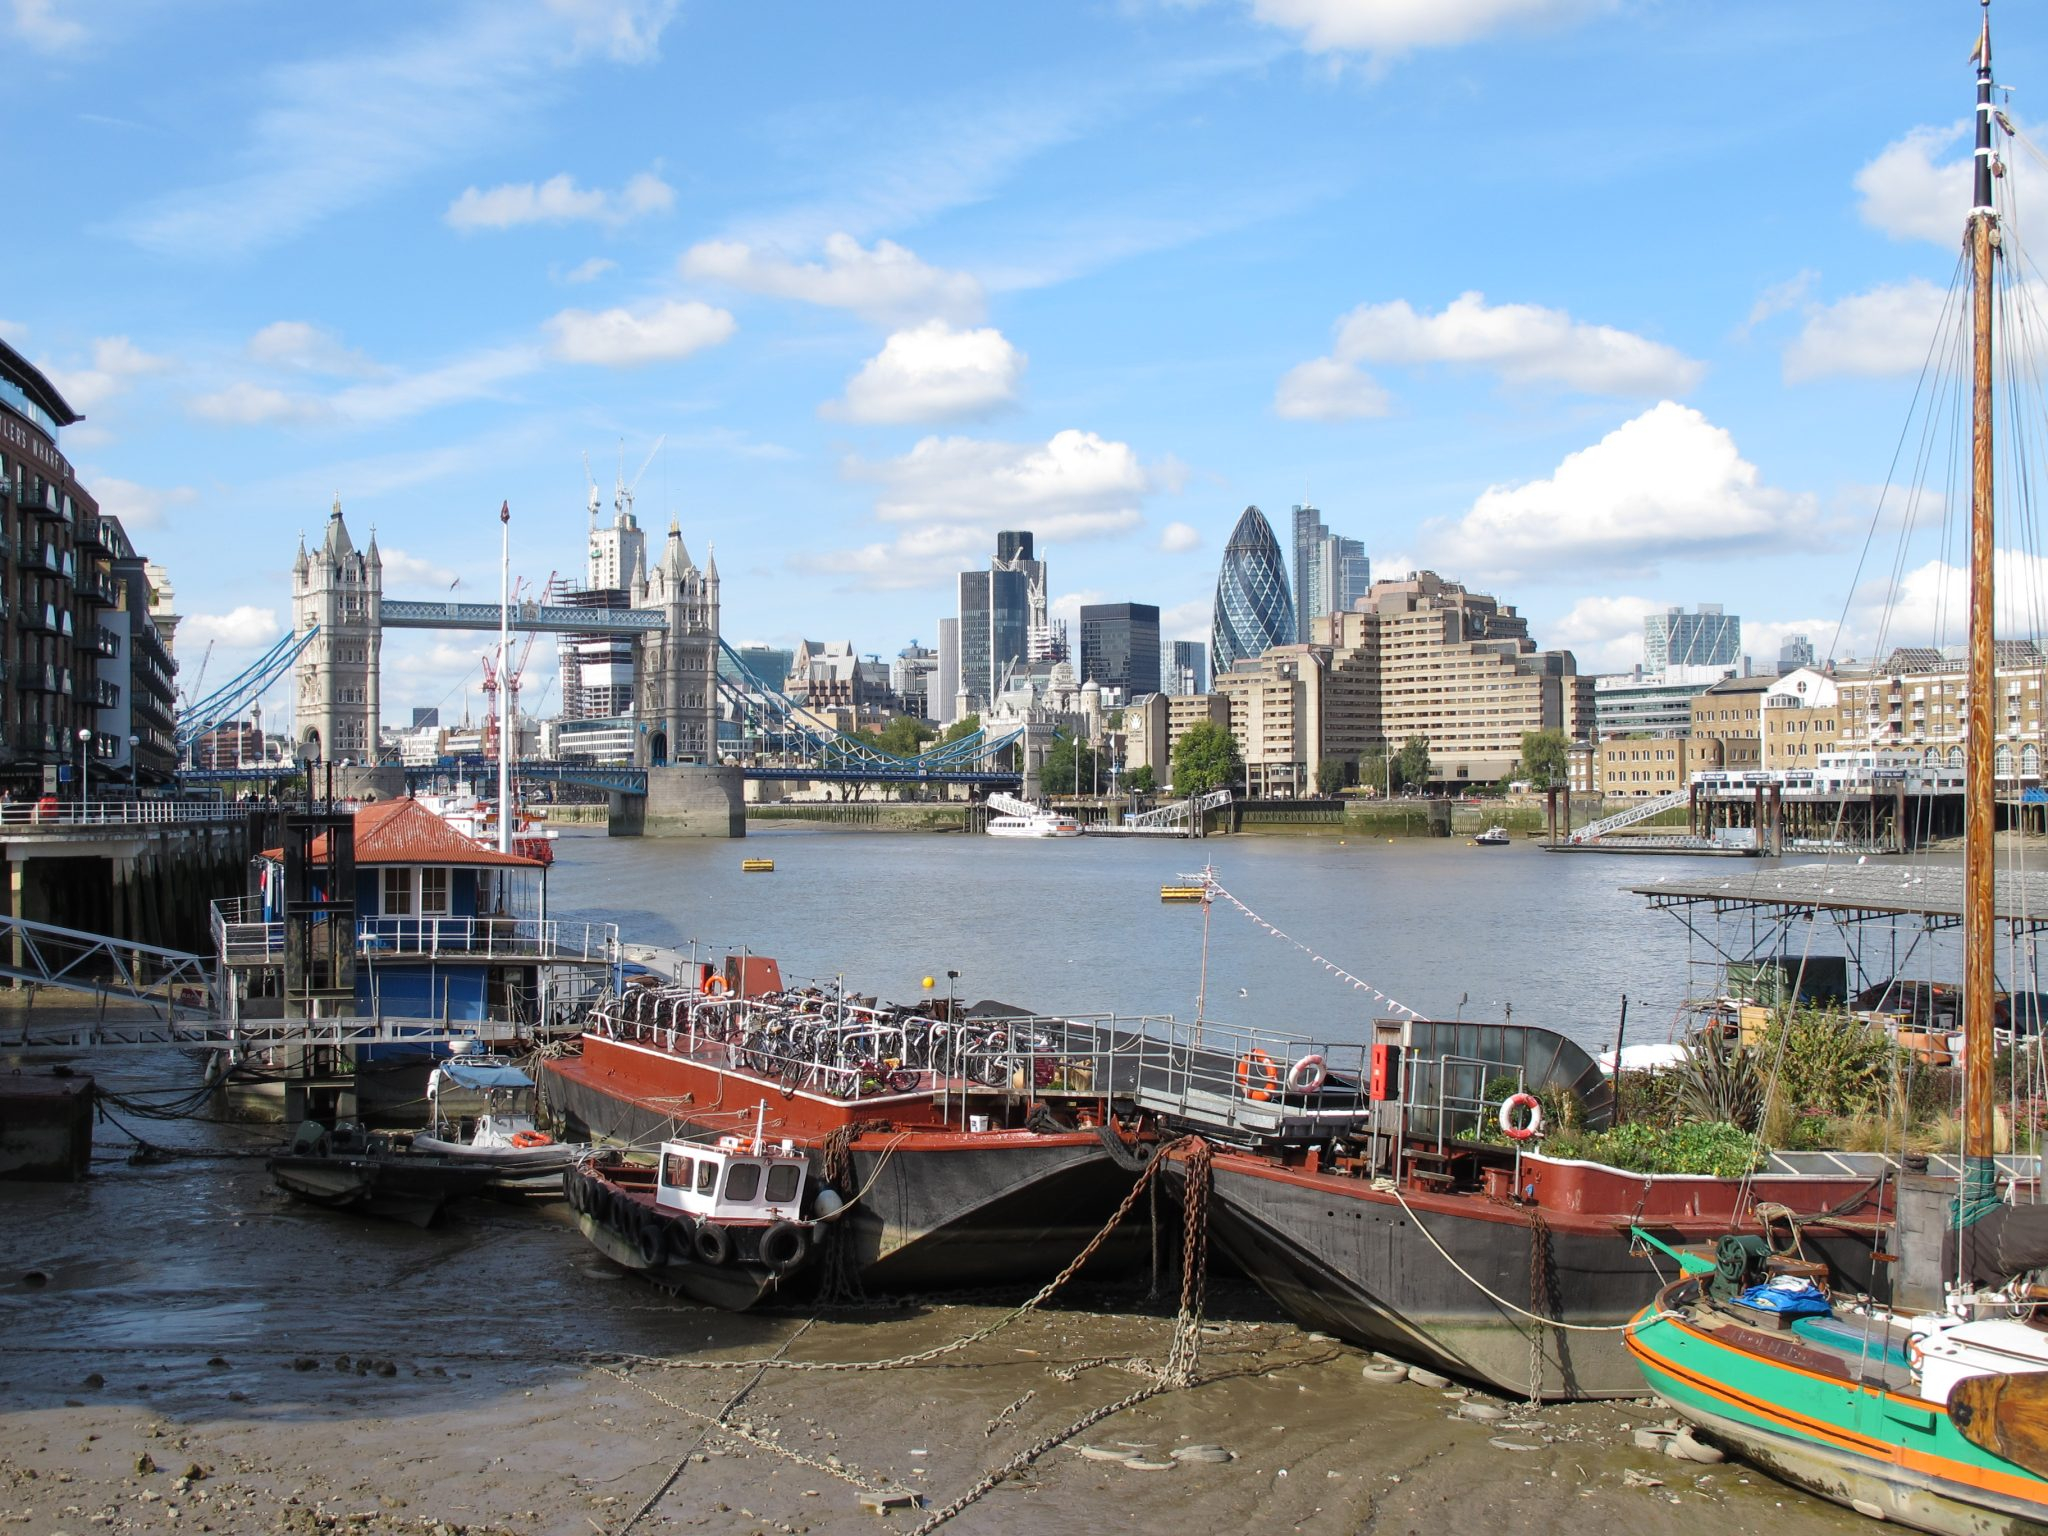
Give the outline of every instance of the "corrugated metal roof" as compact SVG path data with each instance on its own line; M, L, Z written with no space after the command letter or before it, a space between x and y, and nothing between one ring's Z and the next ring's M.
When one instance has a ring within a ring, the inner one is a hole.
M544 867L538 860L500 852L463 835L411 797L367 804L356 810L354 824L356 866L431 864L466 867L505 867L538 869ZM327 841L323 837L315 840L311 855L316 862L325 862ZM282 849L269 849L263 857L281 860Z

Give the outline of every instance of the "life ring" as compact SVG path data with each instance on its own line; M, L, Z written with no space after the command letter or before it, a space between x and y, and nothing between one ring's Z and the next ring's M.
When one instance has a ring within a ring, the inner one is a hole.
M1525 1141L1540 1135L1545 1127L1540 1101L1532 1094L1521 1092L1512 1095L1503 1101L1498 1118L1499 1127L1504 1134L1516 1141ZM1513 1113L1518 1109L1527 1109L1527 1120L1518 1124Z
M1236 1068L1236 1082L1248 1099L1256 1101L1270 1100L1281 1088L1281 1074L1270 1056L1262 1050L1256 1048L1239 1058Z
M713 975L705 979L702 989L707 996L716 998L724 996L728 990L725 982L721 976Z
M650 1267L659 1266L665 1258L667 1247L666 1220L652 1211L642 1211L634 1236L637 1250L643 1262Z
M548 1134L537 1130L522 1130L513 1134L510 1139L511 1145L518 1148L529 1148L550 1145L554 1139Z
M732 1241L729 1233L723 1227L706 1220L697 1229L694 1235L693 1245L696 1255L703 1263L715 1267L723 1266L729 1262L732 1256Z
M762 1234L759 1245L759 1261L777 1276L787 1275L801 1265L807 1253L808 1243L806 1231L791 1220L781 1219L769 1226Z
M1289 1093L1302 1094L1313 1093L1322 1087L1328 1076L1325 1058L1320 1054L1308 1054L1296 1061L1286 1074L1285 1084Z

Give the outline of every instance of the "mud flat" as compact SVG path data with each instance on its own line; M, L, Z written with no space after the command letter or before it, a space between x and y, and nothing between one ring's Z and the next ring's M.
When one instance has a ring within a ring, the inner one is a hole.
M914 1529L1025 1450L1144 1385L1168 1343L1172 1316L1131 1290L1091 1290L924 1364L883 1370L723 1368L776 1355L807 1367L921 1354L997 1321L1017 1298L734 1316L685 1306L604 1266L569 1225L564 1209L475 1204L428 1233L295 1206L273 1191L259 1157L278 1129L175 1121L133 1126L170 1155L131 1164L122 1132L103 1124L89 1183L0 1188L0 1530L55 1532L603 1533L682 1531L793 1533ZM1723 1529L1800 1536L1863 1529L1860 1521L1739 1467L1686 1464L1632 1446L1632 1430L1660 1416L1651 1405L1587 1405L1461 1417L1464 1398L1427 1386L1364 1380L1365 1355L1277 1321L1252 1293L1218 1284L1196 1386L1152 1397L1077 1433L969 1504L943 1529L960 1532L1424 1532L1570 1528L1584 1536ZM197 1071L171 1056L94 1066L128 1091Z

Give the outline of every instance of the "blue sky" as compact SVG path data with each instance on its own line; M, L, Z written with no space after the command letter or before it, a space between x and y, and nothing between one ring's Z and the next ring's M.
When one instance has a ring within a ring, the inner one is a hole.
M958 569L984 560L997 527L1037 529L1060 611L1088 600L1157 602L1173 635L1205 638L1217 557L1245 503L1284 519L1305 493L1389 575L1425 563L1521 606L1540 644L1574 647L1589 671L1637 660L1645 608L1708 599L1741 614L1760 658L1791 628L1855 652L1934 628L1944 579L1934 546L1910 551L1889 634L1855 562L1956 257L1977 5L1957 0L1124 0L1019 6L580 0L307 7L246 0L0 0L11 218L0 333L49 370L86 416L63 446L177 587L187 668L206 637L225 669L289 625L288 561L339 492L359 542L375 525L392 595L496 594L496 507L509 499L519 575L581 574L585 453L607 489L666 436L637 490L642 523L718 552L728 640L846 639L882 655L934 635ZM393 636L386 645L386 708L459 707L477 672L474 637ZM1999 75L2037 85L2044 50L2037 8L2002 5Z

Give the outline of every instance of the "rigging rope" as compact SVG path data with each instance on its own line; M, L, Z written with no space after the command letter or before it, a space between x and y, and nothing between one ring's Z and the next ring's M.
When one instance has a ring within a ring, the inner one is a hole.
M1386 994L1376 987L1330 960L1269 922L1221 885L1211 869L1204 869L1199 877L1206 890L1214 897L1220 897L1268 934L1287 943L1308 956L1328 972L1356 989L1367 992L1383 1004L1413 1018L1422 1018L1420 1013Z

